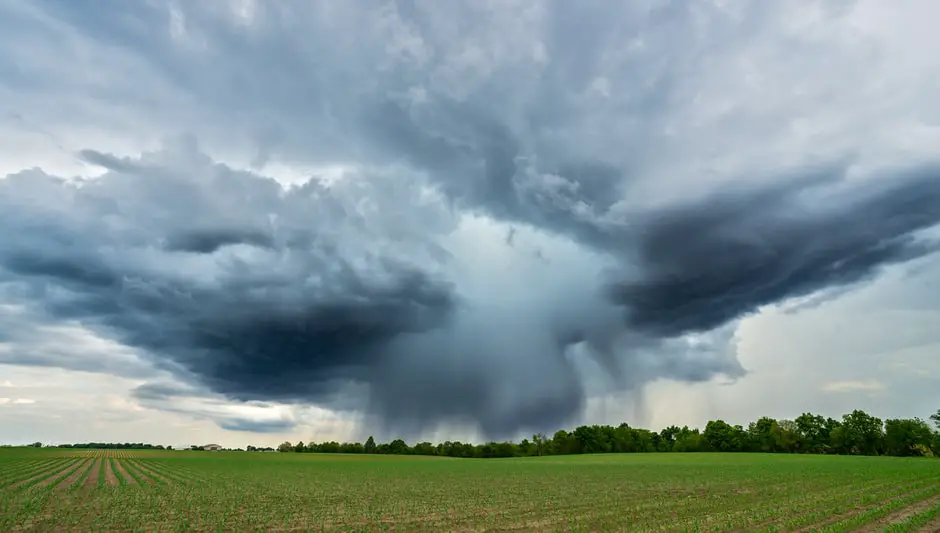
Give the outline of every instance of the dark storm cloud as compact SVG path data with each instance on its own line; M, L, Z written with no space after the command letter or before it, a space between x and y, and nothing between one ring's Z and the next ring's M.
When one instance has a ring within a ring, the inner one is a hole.
M100 12L71 2L55 1L48 36L64 31L119 67L121 74L89 87L57 69L8 69L27 79L36 70L68 89L98 97L107 80L106 108L140 109L141 127L195 132L222 155L248 154L258 173L239 172L214 162L190 137L137 159L86 148L78 157L107 171L103 177L75 184L34 171L0 181L0 284L38 320L74 320L141 353L159 367L233 399L298 401L361 410L393 432L415 433L447 420L477 424L492 438L524 430L550 431L577 418L590 397L663 378L692 381L743 375L726 325L764 305L868 279L884 266L927 253L910 235L938 222L938 187L932 171L895 172L858 186L842 181L848 163L773 180L778 152L757 152L793 129L790 109L748 110L750 86L739 88L729 80L759 79L748 69L773 64L765 73L773 89L815 78L814 64L829 70L846 51L786 33L781 59L760 38L786 4L673 2L644 5L562 1L490 7L480 2L321 2L259 2L247 23L223 5L193 2L173 6L125 2ZM287 189L265 176L267 163L357 167L333 186L315 179ZM743 191L710 183L701 169L746 167L758 183ZM483 233L454 231L466 213L499 222L494 252ZM25 24L29 10L1 7L0 28L11 34ZM136 397L172 410L174 391L141 388ZM686 200L665 200L643 188L661 180ZM551 262L523 260L534 234ZM519 252L505 269L485 269L505 248ZM48 51L55 39L34 38L23 49ZM0 51L0 74L19 59ZM604 269L616 272L613 285L598 276ZM680 336L705 331L698 345ZM243 419L226 419L229 427L251 427ZM804 98L784 92L779 101Z
M166 248L171 251L195 252L204 253L212 253L225 246L236 244L245 244L263 247L270 247L275 244L270 236L260 232L244 231L228 228L211 230L195 230L177 234L169 237L166 243Z
M801 186L715 195L647 215L638 232L638 278L610 286L610 298L627 309L629 324L656 335L673 336L689 332L706 331L757 310L761 306L869 279L883 266L911 260L937 250L937 243L915 238L914 233L940 223L940 168L932 167L885 175L876 180L854 184L827 180Z
M423 332L446 324L457 302L451 284L400 254L436 256L436 250L427 251L424 237L408 240L403 224L421 224L428 235L447 222L445 214L416 208L410 188L396 185L395 190L367 189L411 210L397 225L356 210L360 197L343 198L341 188L328 189L313 182L285 191L269 180L189 158L189 166L171 168L155 166L145 173L137 164L131 174L113 170L92 184L79 187L49 178L28 182L31 188L46 189L45 204L28 206L22 202L27 178L14 176L0 182L3 227L15 231L0 242L2 280L19 288L19 294L33 300L30 305L56 319L76 319L108 336L172 364L171 369L183 369L214 390L242 399L315 399L333 392L336 381L359 379L383 354L383 345L400 334ZM251 220L270 220L264 238L234 229ZM216 227L232 224L233 229L209 232L185 228L192 220ZM238 243L261 244L242 253L227 253L223 245ZM199 178L153 179L162 174L215 176L215 181ZM363 243L344 242L342 234L353 240L368 231L375 237ZM349 185L357 194L370 184L363 178ZM118 214L102 213L102 205L121 205ZM369 248L381 246L397 248L385 254ZM186 162L185 153L166 152ZM176 194L187 201L171 200Z
M701 381L717 373L741 373L732 353L691 352L655 339L627 338L619 312L596 295L596 268L574 275L559 270L561 286L530 273L523 284L507 287L519 303L507 306L499 301L511 294L462 289L452 260L469 258L446 253L444 242L454 244L452 213L440 199L429 203L421 181L357 174L328 187L314 179L286 190L267 178L213 163L187 141L129 162L128 171L112 170L93 181L73 183L42 175L14 175L0 182L0 223L13 230L0 244L0 276L12 295L38 319L74 321L136 350L160 370L172 372L195 385L241 401L311 402L340 409L361 409L387 431L416 433L445 420L477 424L488 436L503 437L520 430L546 431L578 416L592 387L580 374L578 358L595 359L614 380L614 389L665 376ZM172 391L143 388L134 393L139 400L172 411ZM225 227L204 245L179 246L177 237ZM244 227L266 236L265 246L221 246L217 243L249 243ZM342 396L364 383L366 395L353 402ZM637 358L642 351L657 351L659 362L650 363ZM87 362L60 360L62 366L85 367ZM24 202L27 193L41 201ZM501 248L500 233L491 244Z

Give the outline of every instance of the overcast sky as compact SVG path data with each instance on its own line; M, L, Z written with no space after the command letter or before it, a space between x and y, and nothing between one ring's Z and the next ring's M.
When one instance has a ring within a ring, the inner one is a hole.
M555 1L305 1L109 2L7 0L0 5L0 335L0 434L5 442L143 441L167 444L275 445L284 440L405 439L503 439L587 423L702 426L709 418L744 424L762 415L789 419L807 411L836 417L858 407L884 418L928 415L940 407L940 157L940 59L936 1Z

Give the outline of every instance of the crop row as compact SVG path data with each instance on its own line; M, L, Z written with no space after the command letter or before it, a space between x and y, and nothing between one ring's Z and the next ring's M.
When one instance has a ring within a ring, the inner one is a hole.
M91 456L87 458L59 458L47 460L27 461L15 464L6 464L0 474L0 487L8 489L26 489L35 485L45 486L61 479L71 482L59 488L67 488L76 483L81 476L85 487L99 486L142 485L182 483L190 483L195 480L204 481L205 477L184 468L162 464L157 461L122 460L112 457Z
M490 462L467 460L336 461L285 454L260 455L190 454L59 458L52 461L16 460L0 464L0 473L11 479L31 473L32 484L0 492L0 531L16 531L15 524L26 524L28 530L131 530L146 525L155 529L264 531L312 528L328 530L479 530L494 529L604 531L831 531L929 531L940 519L940 472L927 461L782 458L761 456L660 458L595 457L582 461L507 460Z
M68 459L46 459L44 460L24 460L3 464L0 468L0 485L4 486L14 479L25 474L42 470L51 466L61 464Z

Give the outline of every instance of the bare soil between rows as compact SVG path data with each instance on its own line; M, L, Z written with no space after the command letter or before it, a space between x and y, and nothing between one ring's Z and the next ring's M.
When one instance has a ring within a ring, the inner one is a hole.
M806 525L794 530L793 533L809 533L851 518L875 508L892 500L906 497L918 491L920 489L915 489L877 502L862 504L856 504L842 512L831 515L827 519L814 523ZM808 511L806 514L812 511Z
M81 478L84 473L87 472L93 463L92 459L86 460L56 487L56 491L66 490L76 484Z
M6 488L10 489L16 489L32 483L51 475L55 476L60 472L74 465L74 463L68 463L60 465L51 466L33 474L28 478L17 482ZM56 470L57 467L60 470Z
M885 517L868 524L856 530L858 533L871 533L882 530L889 525L902 522L940 503L940 495L935 495L912 504L892 513Z
M128 485L137 485L139 481L132 476L121 462L121 461L116 459L114 463L115 468L122 479L124 479Z
M92 489L96 487L98 483L99 471L101 466L102 458L96 458L92 464L91 469L82 486L83 489Z
M140 481L148 485L156 484L158 480L154 475L146 471L131 460L124 462L121 466L130 472L133 472Z
M76 471L80 471L83 467L85 463L82 460L68 465L58 472L42 480L38 485L41 486L49 486L70 475Z
M940 533L940 518L936 518L918 530L918 533Z
M158 480L164 483L172 483L173 481L166 477L150 469L143 465L138 462L134 462L130 464L134 469L142 475L150 478L153 480Z
M116 486L120 483L112 468L112 463L110 459L106 459L104 462L105 475L105 482L107 486Z

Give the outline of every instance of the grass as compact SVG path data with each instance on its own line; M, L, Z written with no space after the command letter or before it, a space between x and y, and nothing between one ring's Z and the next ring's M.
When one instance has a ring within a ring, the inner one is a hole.
M544 530L605 531L918 531L940 518L940 461L927 459L733 454L662 454L600 455L482 460L392 456L200 452L36 450L3 449L0 458L0 531L98 530L197 531L354 531L411 530L436 531ZM90 460L96 462L78 476L65 475ZM119 472L121 468L138 483L130 483ZM106 463L116 475L109 480L105 474Z

